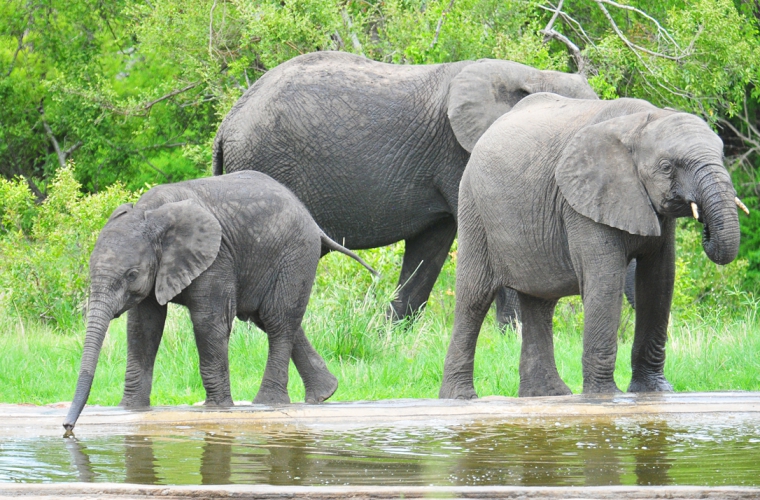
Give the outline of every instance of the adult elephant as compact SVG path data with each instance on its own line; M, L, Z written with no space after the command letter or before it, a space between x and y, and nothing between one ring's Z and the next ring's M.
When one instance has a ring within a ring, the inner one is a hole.
M665 348L675 272L675 218L693 216L704 224L702 247L709 258L717 264L729 264L737 256L740 238L737 206L747 211L737 197L723 161L723 143L704 121L691 114L658 108L643 100L594 101L569 99L552 94L536 94L525 99L491 126L475 147L460 186L459 223L460 236L454 330L445 363L440 398L476 398L473 382L474 355L480 328L494 294L504 285L518 290L523 325L519 396L571 394L555 367L551 317L559 297L581 294L584 308L583 393L619 392L613 376L627 262L636 257L636 324L631 357L632 375L629 392L672 391L664 374Z
M330 237L352 249L376 248L405 239L405 249L397 299L392 302L389 316L406 317L424 306L456 235L456 221L459 183L474 144L490 125L524 97L537 92L551 92L570 97L598 99L586 80L580 75L538 70L515 62L489 59L432 65L396 65L376 62L344 52L316 52L295 58L267 72L239 100L221 124L214 143L213 166L214 175L248 169L264 172L286 185L303 201L319 225ZM506 290L497 302L501 322L514 318L515 294Z

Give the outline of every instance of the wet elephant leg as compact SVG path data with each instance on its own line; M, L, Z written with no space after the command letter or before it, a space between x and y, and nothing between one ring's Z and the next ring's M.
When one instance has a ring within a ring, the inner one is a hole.
M545 300L517 292L522 317L522 346L519 370L520 375L519 396L524 397L567 395L572 394L570 390L560 377L557 370L554 354L552 320L557 300Z
M305 399L306 403L320 403L324 401L334 394L338 386L337 378L328 370L325 361L317 352L305 336L303 329L299 327L294 339L293 348L291 356L305 387Z
M127 366L126 370L124 391L120 406L135 407L150 406L150 398L154 365L156 356L162 337L168 307L159 305L152 293L136 306L128 311L127 331L128 345Z
M393 301L387 314L391 318L398 319L410 316L424 307L447 256L456 235L457 229L456 223L453 217L449 216L438 221L417 235L405 241L405 251L402 268L398 284L398 298Z

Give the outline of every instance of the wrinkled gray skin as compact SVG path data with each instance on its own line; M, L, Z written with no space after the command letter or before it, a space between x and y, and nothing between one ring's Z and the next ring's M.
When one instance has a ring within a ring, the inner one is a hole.
M323 246L349 254L373 272L360 258L326 237L293 193L263 173L243 172L155 187L142 196L135 206L126 203L115 210L100 234L90 259L91 283L86 337L76 393L64 426L71 431L88 398L99 354L110 320L128 311L128 354L124 395L120 405L128 407L149 407L154 363L164 327L168 301L187 306L193 323L207 405L231 406L228 358L228 340L234 317L252 321L268 334L269 350L264 376L254 403L288 403L288 366L291 355L305 385L307 402L322 402L337 389L337 381L305 337L301 325Z
M690 114L656 108L643 100L623 99L612 101L573 100L550 94L538 94L525 99L488 129L476 146L461 181L459 211L459 239L454 330L445 362L440 398L474 398L473 367L476 342L487 308L499 287L508 286L518 291L523 323L519 396L570 395L555 366L551 320L558 298L580 293L584 304L583 393L619 393L613 377L626 267L631 258L636 258L635 281L636 318L630 392L672 391L663 373L668 320L673 290L675 252L674 238L675 218L691 216L690 202L696 202L704 226L703 247L710 260L724 265L736 258L740 237L735 192L722 158L723 143L704 121Z
M247 169L265 172L291 189L303 201L319 225L330 237L352 249L376 248L405 239L405 253L400 277L398 298L392 302L389 317L406 317L424 306L455 238L459 183L473 146L490 124L528 94L546 91L572 97L597 99L583 76L540 70L509 61L484 60L432 65L395 65L376 62L351 54L336 52L316 52L295 58L267 72L241 97L220 126L214 145L214 175ZM514 317L515 297L513 291L503 291L497 305L501 322L508 323Z

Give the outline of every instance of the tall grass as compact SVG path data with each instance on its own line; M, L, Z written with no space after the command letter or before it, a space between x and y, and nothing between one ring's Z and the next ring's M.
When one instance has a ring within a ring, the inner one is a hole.
M303 326L309 337L341 384L332 401L437 397L453 319L454 262L448 261L426 309L415 320L393 324L385 320L385 309L393 294L397 269L401 266L402 245L361 253L384 274L377 282L357 264L338 253L323 257ZM677 391L760 390L760 328L757 315L757 301L744 293L741 310L729 317L725 311L689 310L673 314L665 372ZM64 333L42 321L22 321L8 314L0 317L0 402L43 404L70 400L74 392L85 327L83 320L72 332ZM198 357L189 316L183 307L171 306L156 366L152 398L153 405L193 404L205 399L198 368ZM491 312L485 322L479 338L475 368L475 386L480 396L495 395L516 396L519 382L518 368L521 342L518 332L511 329L500 331ZM256 394L266 361L267 339L254 325L237 321L230 339L230 363L233 399L249 402ZM582 306L577 298L561 300L554 319L556 356L559 373L576 394L582 387ZM126 322L124 316L112 322L101 355L89 403L109 405L118 404L123 388L126 353ZM630 356L634 314L626 304L621 325L616 373L617 385L624 390L630 381ZM291 363L289 389L292 401L303 401L304 393L300 379Z
M86 327L80 313L87 293L87 261L96 236L113 208L138 196L117 185L96 195L83 195L70 167L59 170L45 203L37 205L23 180L0 182L0 402L49 403L72 399ZM436 397L454 317L456 244L446 262L424 312L412 321L389 323L384 314L393 296L403 254L402 243L361 253L383 276L378 281L348 257L333 253L322 258L303 325L307 335L341 382L333 400ZM738 291L745 285L747 262L741 259L727 266L714 266L701 249L698 227L694 221L681 221L678 233L677 276L665 372L677 390L760 389L760 340L756 301L751 293ZM191 323L184 308L171 306L154 376L153 404L193 404L204 399ZM512 330L500 332L491 313L484 323L476 353L475 384L479 395L517 395L520 335ZM266 361L267 337L252 325L236 322L229 342L233 399L250 401L256 393ZM561 300L554 318L556 362L561 376L575 393L582 389L581 355L582 351L583 308L578 296ZM125 318L113 321L102 351L90 400L94 404L118 404L123 388L126 353ZM620 328L616 375L617 385L625 390L630 380L630 354L634 321L633 311L625 304ZM303 400L303 386L291 366L289 390L293 401Z

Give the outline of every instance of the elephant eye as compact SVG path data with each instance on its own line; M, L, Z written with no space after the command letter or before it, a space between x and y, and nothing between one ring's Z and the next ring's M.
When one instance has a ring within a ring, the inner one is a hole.
M133 282L137 279L138 275L139 274L137 269L131 269L131 270L127 272L126 277L128 281L129 282Z
M673 164L670 162L666 160L662 160L659 164L659 169L662 173L667 174L668 174L672 173L673 168Z

